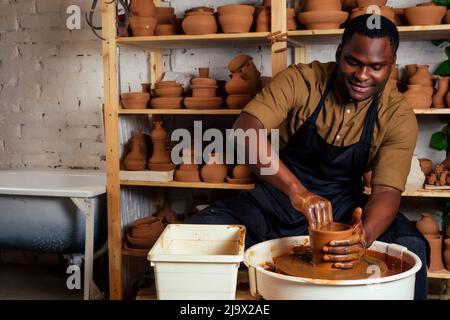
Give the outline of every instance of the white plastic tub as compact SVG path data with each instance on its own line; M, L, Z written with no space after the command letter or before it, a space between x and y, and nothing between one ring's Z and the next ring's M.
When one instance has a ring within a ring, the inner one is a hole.
M157 294L157 298L161 300L230 300L235 299L237 280L237 272L240 264L243 260L245 240L245 227L238 225L217 225L169 224L148 254L148 259L154 267Z
M264 265L273 264L273 257L277 257L287 253L294 246L309 244L309 236L298 236L271 240L257 244L246 250L244 257L244 263L249 269L249 277L251 294L256 297L262 297L268 300L371 300L379 299L384 300L409 300L414 298L415 276L416 272L421 268L422 263L416 255L403 246L376 241L369 249L384 253L402 259L413 266L411 269L396 275L380 278L374 269L369 269L368 273L374 274L368 279L360 280L322 280L289 276L280 274L264 269Z

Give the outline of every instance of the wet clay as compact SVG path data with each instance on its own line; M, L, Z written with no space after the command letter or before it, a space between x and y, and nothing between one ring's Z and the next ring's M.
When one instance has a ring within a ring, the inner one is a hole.
M413 266L395 257L390 256L386 254L370 250L366 250L359 264L354 269L326 269L313 266L311 250L309 246L300 246L293 248L292 252L278 257L274 258L274 266L269 263L265 263L262 267L268 270L282 274L299 277L314 279L337 280L354 280L378 277L385 277L397 274L409 270Z

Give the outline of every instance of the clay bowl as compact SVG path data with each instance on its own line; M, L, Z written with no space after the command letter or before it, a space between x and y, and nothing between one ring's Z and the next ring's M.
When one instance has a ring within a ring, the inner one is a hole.
M157 22L156 18L152 17L145 17L133 16L131 17L130 18L130 26L132 30L133 36L153 36L156 28Z
M178 109L182 107L183 99L185 98L181 97L160 97L156 98L151 99L151 107L155 109Z
M219 6L217 9L219 15L237 15L252 16L255 10L255 7L250 5L236 4L228 4L230 5Z
M202 78L198 77L200 78L194 78L191 80L191 84L193 85L210 86L215 86L217 85L217 81L213 79L207 78Z
M174 179L175 181L188 182L199 182L201 181L200 176L200 171L198 170L176 170L174 175Z
M379 13L390 20L394 23L395 23L395 11L390 7L382 6L384 7L380 7L380 9ZM368 7L363 7L361 8L357 8L353 9L351 16L351 20L359 16L369 13L373 14L379 12L372 11L368 11Z
M176 35L177 33L177 29L176 25L172 24L158 24L156 27L155 35L157 36L172 35Z
M148 216L141 218L137 219L133 222L133 226L135 226L143 224L154 224L161 223L162 225L162 219L158 217L152 216Z
M192 85L192 96L195 97L216 97L216 90L218 86L210 86L196 85Z
M185 14L189 14L193 12L204 12L209 14L213 14L215 9L204 6L199 6L201 7L196 7L189 9L185 11Z
M226 177L226 182L232 184L250 184L254 182L254 178L244 178L240 179L228 177Z
M222 107L222 105L223 101L221 97L213 97L207 98L203 97L199 98L195 97L186 97L184 101L184 105L189 109L218 109Z
M444 20L445 24L450 24L450 10L447 10L446 15L445 13Z
M155 84L155 88L172 87L178 87L181 85L174 81L160 81Z
M155 243L158 240L159 236L150 238L137 238L133 237L128 234L127 235L127 240L131 247L139 249L150 249Z
M318 11L327 10L340 11L342 7L341 2L340 0L307 0L303 8L303 11Z
M166 225L162 222L162 218L158 217L152 217L157 219L159 219L153 222L145 223L144 222L134 223L131 232L131 236L138 238L151 238L157 236L158 236L162 233L165 228Z
M230 15L219 15L219 22L221 26L224 33L245 33L250 31L251 26L253 22L253 16L239 15L234 15L228 14Z
M245 179L252 178L252 173L248 165L242 164L238 164L233 168L232 175L234 179Z
M252 57L249 56L244 54L242 54L235 57L231 60L229 61L228 66L227 65L229 71L233 73L237 72L241 69L244 64L248 62L248 60L252 60Z
M150 94L148 93L138 92L134 92L132 93L124 93L121 95L123 107L126 109L146 109L147 104L150 99Z
M341 24L347 19L349 13L342 11L311 11L309 12L300 12L297 16L300 22L305 25L307 29L339 29Z
M209 78L209 68L205 67L200 67L199 70L199 77L202 78Z
M214 15L204 12L191 12L185 17L182 23L182 27L184 32L189 35L215 34L218 30L218 27L216 19Z
M184 91L182 87L180 86L174 87L171 86L167 87L161 87L154 90L154 94L158 97L181 97Z
M443 6L437 6L429 5L427 6L420 6L405 8L404 12L407 20L410 25L437 25L441 24L443 18L447 12L447 8Z
M387 2L387 0L356 0L357 6L360 7L366 7L372 5L376 5L380 7L383 6L385 6Z
M313 265L317 267L322 268L332 269L332 263L326 262L325 263L323 259L324 253L322 250L323 246L327 245L330 241L335 240L340 240L348 238L352 235L352 227L348 225L341 223L333 222L333 223L321 229L314 229L308 228L310 239L310 245L312 253L312 261Z
M226 98L226 102L227 108L234 109L241 109L245 107L252 99L253 97L249 95L230 95Z

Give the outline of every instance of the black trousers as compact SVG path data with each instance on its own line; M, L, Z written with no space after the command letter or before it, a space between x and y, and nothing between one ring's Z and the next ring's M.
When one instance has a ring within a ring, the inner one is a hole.
M226 199L225 202L220 201L199 212L185 222L192 224L238 224L246 226L246 249L257 243L281 237L299 235L306 235L307 231L306 218L303 228L297 228L297 235L294 230L287 232L281 232L273 222L257 204L245 197L239 195ZM414 299L426 299L427 295L427 261L429 261L429 246L427 241L409 220L403 214L398 213L392 224L377 240L388 243L395 243L403 246L407 248L418 256L422 262L422 268L416 273L415 290Z

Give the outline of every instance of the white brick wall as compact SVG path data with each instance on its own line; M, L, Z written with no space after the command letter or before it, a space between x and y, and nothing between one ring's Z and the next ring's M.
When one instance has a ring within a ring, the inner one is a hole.
M68 30L65 25L67 5L80 4L83 16L91 4L90 0L0 0L0 168L44 167L71 167L104 168L103 130L102 119L103 81L101 43L92 33L83 19L81 30ZM198 66L211 66L211 77L224 80L229 76L225 66L234 55L243 52L252 56L263 75L271 75L271 64L269 50L265 47L192 49L164 51L165 70L195 73ZM140 83L149 81L148 56L145 52L121 48L121 91L140 90ZM426 63L434 66L445 58L443 50L432 46L430 42L403 42L399 50L398 61L401 65L409 63ZM173 0L169 3L176 8L179 18L188 7L205 5L216 6L228 3L262 3L257 0L232 1L228 0ZM424 130L419 141L418 152L421 156L442 157L441 153L436 153L427 147L430 135L440 124L437 119L424 121ZM334 58L335 45L329 46L313 46L308 48L308 59L329 60ZM426 0L390 0L388 4L400 7L415 5Z

